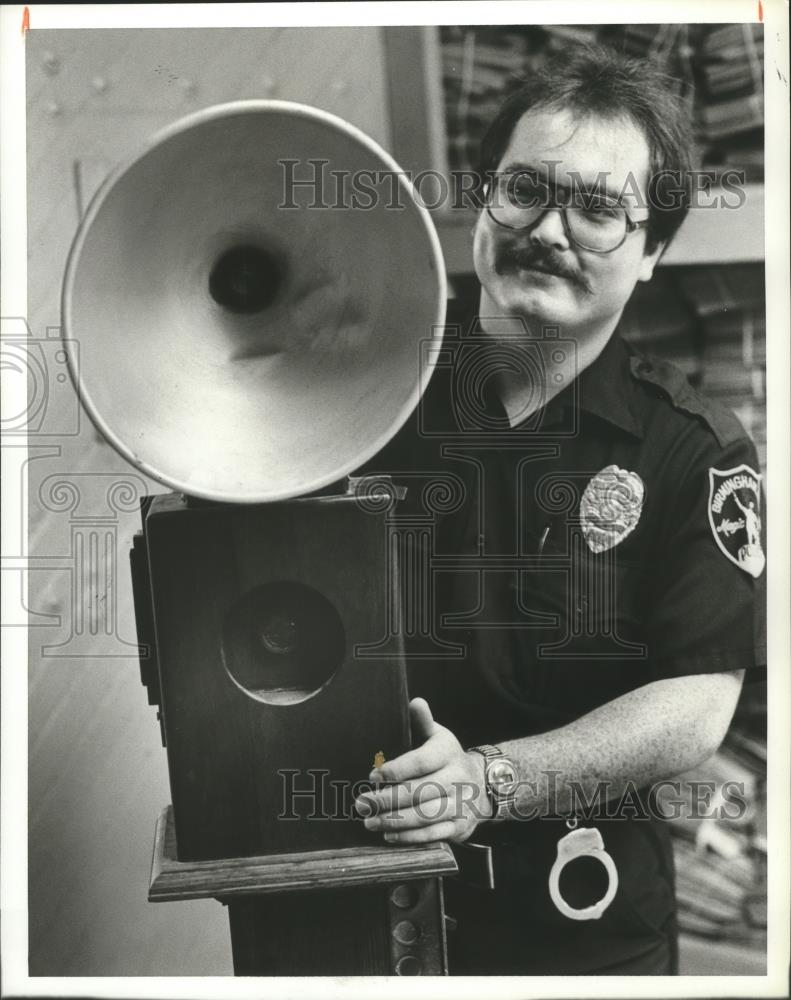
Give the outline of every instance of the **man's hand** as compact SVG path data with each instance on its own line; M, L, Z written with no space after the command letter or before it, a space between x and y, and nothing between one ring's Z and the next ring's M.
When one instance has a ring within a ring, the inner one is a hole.
M491 817L492 811L485 787L483 756L477 753L467 753L450 730L436 723L425 700L418 698L410 701L410 716L414 740L422 743L417 748L387 762L371 773L370 780L379 787L375 791L361 795L355 802L356 809L365 819L366 828L383 832L385 841L396 843L424 843L432 841L464 841L471 836L479 822Z

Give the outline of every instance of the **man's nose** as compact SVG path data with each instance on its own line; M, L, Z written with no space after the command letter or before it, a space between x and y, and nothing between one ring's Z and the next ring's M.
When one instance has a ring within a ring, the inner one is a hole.
M566 233L561 211L557 209L550 208L545 210L543 215L539 218L530 231L530 238L531 242L539 243L545 246L561 250L567 250L570 244Z

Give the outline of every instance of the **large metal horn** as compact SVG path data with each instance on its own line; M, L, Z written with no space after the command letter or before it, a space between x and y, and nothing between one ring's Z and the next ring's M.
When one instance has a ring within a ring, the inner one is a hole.
M432 222L392 158L354 126L317 109L280 101L244 101L211 108L188 117L154 137L142 154L110 175L90 205L70 251L63 291L64 334L79 346L79 360L70 352L70 367L81 398L96 425L118 451L148 475L187 495L227 502L275 501L317 490L359 467L392 437L416 405L432 364L426 344L444 320L445 286L443 259ZM291 183L322 178L325 187Z

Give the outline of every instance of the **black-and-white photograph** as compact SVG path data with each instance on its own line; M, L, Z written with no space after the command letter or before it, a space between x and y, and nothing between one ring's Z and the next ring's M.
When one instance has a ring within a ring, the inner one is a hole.
M258 976L260 996L290 996L292 985L342 992L374 976L385 995L406 995L400 976L435 977L423 996L614 996L628 984L628 995L787 996L789 904L788 821L788 27L780 0L665 6L667 16L646 21L621 4L464 4L277 4L163 5L6 8L3 15L3 419L3 995L114 995L136 976L136 996L229 996Z

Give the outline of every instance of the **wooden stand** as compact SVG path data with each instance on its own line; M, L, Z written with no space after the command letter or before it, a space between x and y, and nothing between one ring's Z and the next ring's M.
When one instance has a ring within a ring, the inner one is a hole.
M457 873L457 864L447 844L406 847L369 846L206 861L178 862L171 806L163 811L157 825L148 900L155 902L214 897L228 905L235 975L287 976L374 975L447 975L444 910L441 877Z

